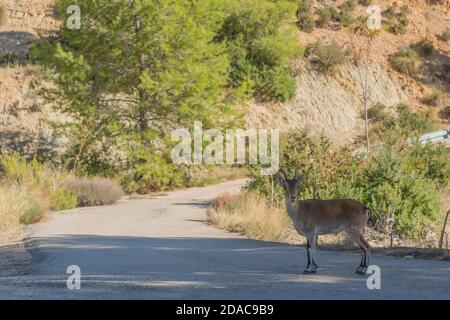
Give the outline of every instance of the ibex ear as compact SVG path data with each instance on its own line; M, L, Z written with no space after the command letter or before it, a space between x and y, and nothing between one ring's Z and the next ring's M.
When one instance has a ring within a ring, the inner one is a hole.
M285 174L284 170L280 169L277 173L276 176L278 182L284 189L286 184L285 178Z

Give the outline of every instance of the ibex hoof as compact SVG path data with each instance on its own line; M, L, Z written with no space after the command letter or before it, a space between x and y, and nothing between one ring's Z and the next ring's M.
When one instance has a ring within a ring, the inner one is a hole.
M359 267L356 271L356 274L362 275L366 275L367 268L363 267Z
M305 269L303 273L304 274L313 274L317 273L317 270L313 269Z

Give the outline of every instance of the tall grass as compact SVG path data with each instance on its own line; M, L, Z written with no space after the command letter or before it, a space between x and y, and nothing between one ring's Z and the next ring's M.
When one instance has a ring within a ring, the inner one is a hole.
M51 167L47 165L40 163L35 159L28 161L16 153L11 154L5 154L0 156L0 162L2 169L2 180L8 183L20 185L32 190L41 198L41 202L48 202L52 210L64 210L74 208L77 204L77 195L66 188L63 183L69 175L68 173Z
M246 193L244 194L235 196L226 194L216 199L212 207L208 212L209 220L218 227L233 232L241 233L255 239L270 241L285 241L289 236L292 231L291 223L285 211L278 207L271 207L264 199L253 193Z
M39 221L42 217L45 207L45 203L35 200L30 192L26 188L16 185L0 185L0 244L7 242L10 238L12 234L18 230L21 224L30 224Z

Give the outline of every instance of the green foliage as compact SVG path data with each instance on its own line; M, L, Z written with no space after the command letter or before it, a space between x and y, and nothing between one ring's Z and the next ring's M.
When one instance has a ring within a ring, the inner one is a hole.
M441 88L437 87L434 87L431 93L422 99L422 102L427 105L430 106L437 106L439 98L444 94Z
M319 10L319 17L316 23L320 27L327 27L331 21L338 21L339 17L339 13L334 6L328 5L326 6L325 6Z
M423 63L420 57L414 49L408 48L402 48L396 53L391 57L391 63L394 69L400 72L408 74L412 76L417 76L421 70Z
M77 201L76 195L64 188L63 183L68 174L44 164L40 163L35 159L28 161L17 153L0 155L0 161L2 172L2 179L10 183L22 185L36 191L42 198L44 202L48 202L53 210L59 210L70 209L76 207Z
M445 120L450 121L450 106L447 106L445 107L441 110L439 114L441 118Z
M332 73L338 70L339 65L345 61L346 56L346 52L334 41L329 44L325 44L319 41L314 44L308 49L308 58L311 62L311 63L315 64L318 70L325 73Z
M377 121L383 121L387 120L388 116L387 111L387 107L384 105L380 103L377 103L368 109L368 117L370 120Z
M356 0L347 0L338 7L341 11L342 12L352 12L356 7Z
M267 69L266 73L263 68L263 71L256 81L256 86L263 92L265 97L282 102L287 101L292 98L295 94L296 87L296 83L290 73L289 69L281 67L276 68L278 69Z
M313 16L310 4L308 0L300 0L298 8L296 12L297 21L297 25L299 29L308 33L313 31L315 27L314 17Z
M450 29L446 29L448 30L445 30L442 34L438 36L438 39L442 41L447 42L450 40Z
M230 90L228 81L230 67L227 47L225 42L214 41L218 30L223 26L225 13L223 4L210 1L156 0L117 1L101 0L90 3L83 0L60 0L58 4L62 26L59 39L43 40L33 48L32 55L47 71L54 85L53 89L45 88L43 94L56 108L70 116L75 121L60 127L62 134L71 138L71 146L66 157L68 167L80 174L97 174L112 175L124 169L106 160L104 156L127 142L123 140L131 136L139 140L149 132L164 130L180 125L191 126L194 120L203 122L205 126L230 124L238 117L235 104L238 90ZM81 30L69 30L64 22L69 17L65 9L70 5L79 5L82 13ZM255 33L264 26L257 24ZM156 121L160 128L153 127Z
M69 190L64 187L61 187L53 192L49 195L52 206L54 210L58 211L62 210L66 210L74 208L77 206L78 200L77 194Z
M230 62L229 75L229 84L233 87L252 85L254 93L268 100L286 101L292 97L294 93L292 89L293 80L289 70L289 62L294 58L302 55L303 51L298 43L295 30L286 23L295 9L292 3L288 1L278 1L274 2L266 0L259 2L257 6L250 0L243 1L231 1L226 9L227 14L215 40L220 43L224 43L227 48Z
M19 222L26 225L33 224L38 222L42 219L43 215L42 209L40 207L38 203L34 201L30 201L30 205L29 206L23 213L19 218Z
M365 6L370 6L372 4L372 0L358 0L358 4Z
M391 32L398 35L402 35L406 32L406 28L409 23L408 15L410 14L409 8L405 5L400 7L398 12L396 12L394 6L390 6L383 11L383 15L388 19L387 24L387 29Z
M435 49L432 42L429 40L425 38L423 38L423 39L416 43L411 46L412 49L416 50L419 55L424 56L428 56L434 53L435 51Z
M300 199L314 198L318 199L351 198L361 201L373 210L375 221L389 214L394 214L395 218L394 231L399 235L414 238L420 238L431 222L435 221L439 213L439 194L448 184L450 177L450 163L446 160L450 154L449 150L443 146L414 144L406 147L388 146L365 160L352 157L350 149L343 149L332 151L328 140L324 138L318 140L312 139L303 133L294 133L282 137L280 159L280 166L288 171L289 176L293 174L295 170L305 175L305 181L301 188L299 195ZM248 186L250 190L256 191L268 199L271 197L271 189L272 177L260 176L257 167L251 169L251 180ZM284 197L281 188L277 185L275 189L275 198L279 206L283 205Z
M381 122L372 132L381 139L384 143L395 144L403 138L410 137L414 137L437 129L434 124L429 118L427 113L423 112L412 113L406 105L400 104L397 108L397 117L390 117Z

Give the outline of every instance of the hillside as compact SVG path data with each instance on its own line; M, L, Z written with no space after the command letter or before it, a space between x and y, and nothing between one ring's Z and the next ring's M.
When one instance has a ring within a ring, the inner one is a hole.
M7 0L6 4L10 12L9 24L0 29L0 138L0 146L14 147L26 154L32 154L36 152L50 152L60 147L63 142L54 139L47 121L60 117L34 93L32 82L37 67L22 62L26 54L29 46L34 40L56 32L58 25L53 8L54 0L39 1L29 0ZM293 63L297 86L294 98L285 103L271 102L263 102L255 98L248 103L245 117L247 126L258 127L277 127L285 131L300 129L305 129L314 134L324 133L338 146L356 141L363 129L363 121L361 117L360 89L356 67L347 62L338 73L332 76L320 74L312 68L306 60ZM402 102L407 104L415 110L428 110L439 127L445 127L450 125L438 116L440 108L430 107L421 102L434 90L430 79L415 79L394 70L389 63L389 57L403 47L426 37L431 40L437 53L428 58L433 63L450 64L450 43L440 40L436 37L450 27L450 8L449 1L440 1L440 5L428 5L421 1L396 1L395 6L408 5L411 11L409 16L410 22L404 35L395 35L389 32L383 32L374 40L369 80L373 82L376 77L380 77L373 94L371 104L381 102L388 107L392 107ZM309 34L298 30L298 40L303 45L307 45L320 39L326 42L334 40L343 46L348 44L350 37L346 31L317 28ZM440 103L442 107L450 104L448 85ZM373 1L383 8L387 7L392 1ZM318 10L321 6L315 1L312 9ZM365 7L359 5L356 12L364 12ZM352 40L357 44L362 41L357 37Z

